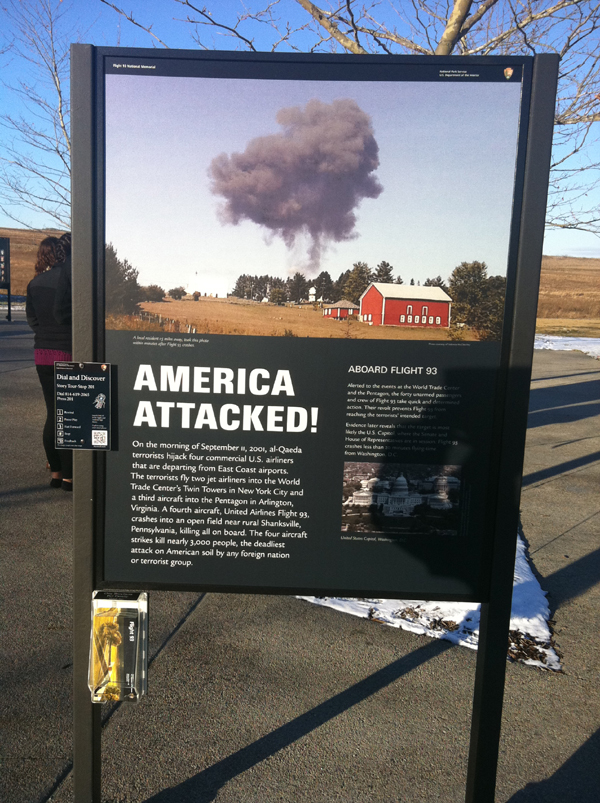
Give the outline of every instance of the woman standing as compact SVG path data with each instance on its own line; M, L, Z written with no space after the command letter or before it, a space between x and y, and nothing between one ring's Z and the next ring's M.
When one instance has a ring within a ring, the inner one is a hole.
M43 432L43 443L52 474L50 486L72 492L72 450L56 450L54 441L54 361L72 361L72 332L70 323L59 323L54 316L55 298L61 275L67 259L67 246L55 237L47 237L39 245L35 267L36 276L30 282L27 289L26 312L27 320L34 333L34 352L36 368L42 388L46 405L47 416Z

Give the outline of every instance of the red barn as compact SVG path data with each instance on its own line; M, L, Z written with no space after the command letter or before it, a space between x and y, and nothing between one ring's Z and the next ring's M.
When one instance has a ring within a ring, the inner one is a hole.
M360 319L371 325L384 325L418 327L446 328L450 326L451 306L451 298L441 287L412 286L372 282L360 298Z
M334 304L324 305L323 308L323 316L333 319L344 319L350 316L358 315L359 311L359 307L355 304L347 300L343 299Z

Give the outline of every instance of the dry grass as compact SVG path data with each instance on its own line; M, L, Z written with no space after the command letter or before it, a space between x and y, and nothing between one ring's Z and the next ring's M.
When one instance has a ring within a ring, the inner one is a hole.
M222 333L272 335L284 335L286 329L299 337L356 337L362 339L447 339L446 331L440 330L394 329L390 327L368 327L355 322L348 324L323 319L320 314L310 310L256 305L246 302L229 299L229 308L224 312L225 300L204 298L197 302L164 302L160 304L143 304L142 308L196 325L199 331L210 333ZM600 259L544 256L542 264L537 326L538 333L600 337ZM10 237L11 253L11 292L16 295L24 295L29 281L33 278L36 253L41 240L50 235L59 236L63 232L55 230L34 231L10 228L0 228L0 237ZM145 322L143 330L160 330L160 326ZM139 327L139 319L130 319L131 329ZM116 329L118 322L114 319L109 326Z
M541 334L574 337L600 337L600 319L552 318L538 318L536 322L536 333Z
M538 309L538 318L555 318L587 319L600 317L600 259L576 259L568 257L544 257L541 276Z
M181 321L196 327L198 333L211 334L227 334L261 336L279 336L365 339L432 340L448 340L447 330L426 328L421 329L369 326L356 320L338 321L324 318L321 310L309 305L298 307L289 307L231 299L202 298L196 302L192 300L149 302L140 305L144 311Z
M571 336L600 337L600 259L584 259L569 257L543 257L536 329L537 333Z
M39 245L44 238L50 236L60 237L64 232L56 230L38 231L22 229L0 228L0 237L10 237L11 275L11 293L15 295L25 295L28 283L35 275L34 266Z
M146 321L132 315L111 315L106 316L105 325L107 330L122 330L133 331L137 330L144 331L164 331L164 328L157 322Z

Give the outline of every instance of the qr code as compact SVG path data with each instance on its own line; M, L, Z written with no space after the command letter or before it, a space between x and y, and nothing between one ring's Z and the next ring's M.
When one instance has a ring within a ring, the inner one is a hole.
M107 446L108 442L108 434L107 430L92 430L92 446Z

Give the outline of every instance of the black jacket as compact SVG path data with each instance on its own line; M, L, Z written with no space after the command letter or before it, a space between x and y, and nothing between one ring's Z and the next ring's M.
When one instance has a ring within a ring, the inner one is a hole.
M55 267L60 268L60 275L58 280L54 305L54 316L57 322L61 324L71 324L72 320L72 304L71 255L69 254L64 263Z
M54 315L54 309L57 290L65 264L62 263L38 275L30 282L27 288L26 313L28 323L34 332L34 348L58 350L70 353L72 352L72 331L71 324L58 323Z

